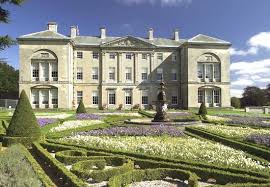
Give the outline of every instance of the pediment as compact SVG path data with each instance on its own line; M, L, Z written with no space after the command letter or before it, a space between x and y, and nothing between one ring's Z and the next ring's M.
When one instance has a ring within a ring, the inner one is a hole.
M156 47L156 46L152 44L141 40L134 37L129 36L127 37L126 37L118 39L102 44L103 47L112 47L135 48L152 48Z

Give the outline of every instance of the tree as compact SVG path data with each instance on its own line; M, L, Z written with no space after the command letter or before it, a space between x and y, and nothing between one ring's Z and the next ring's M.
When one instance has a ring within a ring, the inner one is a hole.
M245 107L246 106L262 106L267 104L267 102L266 91L257 87L253 86L249 86L244 89L244 91L243 96L241 100L241 105Z
M20 98L13 115L9 125L7 129L7 136L12 137L29 137L39 139L41 135L40 127L39 126L37 120L33 111L30 103L26 94L24 90L20 93Z
M231 100L231 106L233 106L235 108L240 108L241 107L241 103L240 99L236 97L232 97Z
M14 69L13 67L9 65L5 62L0 60L0 98L5 98L3 99L10 98L18 98L18 87L19 71ZM11 97L12 96L14 97Z
M207 110L204 102L202 103L201 103L198 113L200 115L204 117L207 115Z
M4 9L2 5L8 4L17 5L17 6L21 4L24 0L0 0L0 23L9 23L10 19L9 18L10 12L8 10ZM15 42L10 36L6 35L4 36L0 36L0 51L5 49L6 48L11 46L12 45L16 44L16 40Z
M267 105L269 106L270 104L270 84L268 84L265 91L266 96L268 101Z
M79 104L76 111L77 114L84 113L86 113L86 110L84 104L82 100L80 100Z

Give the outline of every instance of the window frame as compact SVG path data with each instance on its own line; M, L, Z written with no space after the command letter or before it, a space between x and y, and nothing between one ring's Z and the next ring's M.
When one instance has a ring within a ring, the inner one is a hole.
M82 59L83 59L83 52L81 51L77 51L76 56L77 58Z

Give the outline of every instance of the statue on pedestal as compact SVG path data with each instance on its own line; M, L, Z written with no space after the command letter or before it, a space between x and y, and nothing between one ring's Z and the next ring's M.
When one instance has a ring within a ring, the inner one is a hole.
M164 89L165 91L165 85L163 81L160 84L160 91L157 97L156 106L156 112L157 112L153 120L151 121L154 122L168 122L169 120L169 119L166 112L167 110L167 106L166 95Z

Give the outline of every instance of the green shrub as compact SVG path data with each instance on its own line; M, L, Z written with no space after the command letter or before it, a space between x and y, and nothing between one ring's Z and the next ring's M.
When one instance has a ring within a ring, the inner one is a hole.
M241 103L240 99L236 97L232 97L231 100L231 106L235 108L240 108L241 107Z
M86 113L86 110L84 104L82 100L80 100L79 104L76 111L77 114L84 113Z
M202 116L206 116L207 114L207 110L204 102L202 103L201 103L198 113L198 114Z
M41 182L24 155L21 149L21 146L17 145L13 145L2 153L0 155L0 186L18 186L22 187L33 186L42 186Z
M83 187L87 186L85 183L74 174L67 169L63 164L54 158L39 144L35 142L33 144L33 151L36 156L42 160L42 162L43 162L50 166L51 170L55 173L56 177L62 178L64 183L68 186L73 187Z
M192 173L187 171L175 169L159 168L157 169L136 170L135 170L127 172L123 174L115 176L111 178L110 179L108 185L111 187L115 187L126 186L131 183L134 182L157 180L161 180L168 176L168 177L180 179L184 181L184 180L188 180L189 182L189 186L192 187L197 187L198 185L198 181L199 177Z
M33 137L37 139L39 139L41 135L40 127L39 127L38 123L31 106L29 102L28 98L24 90L20 93L20 98L13 115L9 125L7 129L7 136L12 137Z

